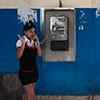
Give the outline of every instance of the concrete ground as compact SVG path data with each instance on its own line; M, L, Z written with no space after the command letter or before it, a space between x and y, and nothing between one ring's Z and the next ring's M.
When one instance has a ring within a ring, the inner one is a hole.
M57 96L55 95L51 96L47 95L36 95L34 100L100 100L100 95L96 95L92 96L93 95L80 96L69 96L67 95L68 96L64 95L66 96L62 95L64 96L58 95ZM23 95L23 100L24 100L24 96Z
M18 76L17 74L0 74L0 100L24 100L24 96L22 96L23 92L22 94L22 87L19 81ZM100 100L100 95L89 95L79 96L75 96L71 95L73 96L69 95L36 95L34 100Z

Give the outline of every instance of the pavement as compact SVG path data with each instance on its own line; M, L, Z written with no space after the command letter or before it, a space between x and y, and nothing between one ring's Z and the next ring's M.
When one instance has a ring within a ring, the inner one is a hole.
M52 95L54 96L50 95L52 96L46 95L36 95L34 100L100 100L100 95L90 95L80 96L76 96L62 95ZM22 97L24 98L24 96ZM23 100L24 100L25 99L23 99Z

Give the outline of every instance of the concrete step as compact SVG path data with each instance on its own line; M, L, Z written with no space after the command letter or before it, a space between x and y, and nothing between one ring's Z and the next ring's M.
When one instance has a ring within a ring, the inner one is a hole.
M79 96L75 96L63 95L64 96L60 95L55 95L51 96L47 95L36 95L34 100L100 100L100 95L91 95ZM24 100L24 94L23 96L23 100Z
M50 95L52 96L46 95L36 95L34 100L100 100L100 95L90 95L80 96L76 96L62 95ZM24 100L24 94L23 96L23 100Z

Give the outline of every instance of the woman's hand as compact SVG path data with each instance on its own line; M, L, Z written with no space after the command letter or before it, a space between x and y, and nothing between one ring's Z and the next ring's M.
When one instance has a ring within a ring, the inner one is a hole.
M18 36L20 39L23 45L25 45L25 40L23 35L21 39L21 37L18 33Z
M39 44L39 40L36 34L35 34L33 38L34 41L38 44Z
M25 40L23 35L21 39L21 37L18 33L18 36L20 39L22 43L21 47L18 47L17 49L17 53L16 51L17 58L21 59L20 58L22 55L24 50L25 44Z
M42 55L42 51L40 45L39 40L36 34L35 34L33 38L33 41L34 39L37 44L37 54L40 58Z

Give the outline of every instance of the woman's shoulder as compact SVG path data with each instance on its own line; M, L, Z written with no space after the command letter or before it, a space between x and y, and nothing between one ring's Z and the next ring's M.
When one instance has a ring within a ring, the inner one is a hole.
M22 43L20 39L16 42L16 47L21 47Z

